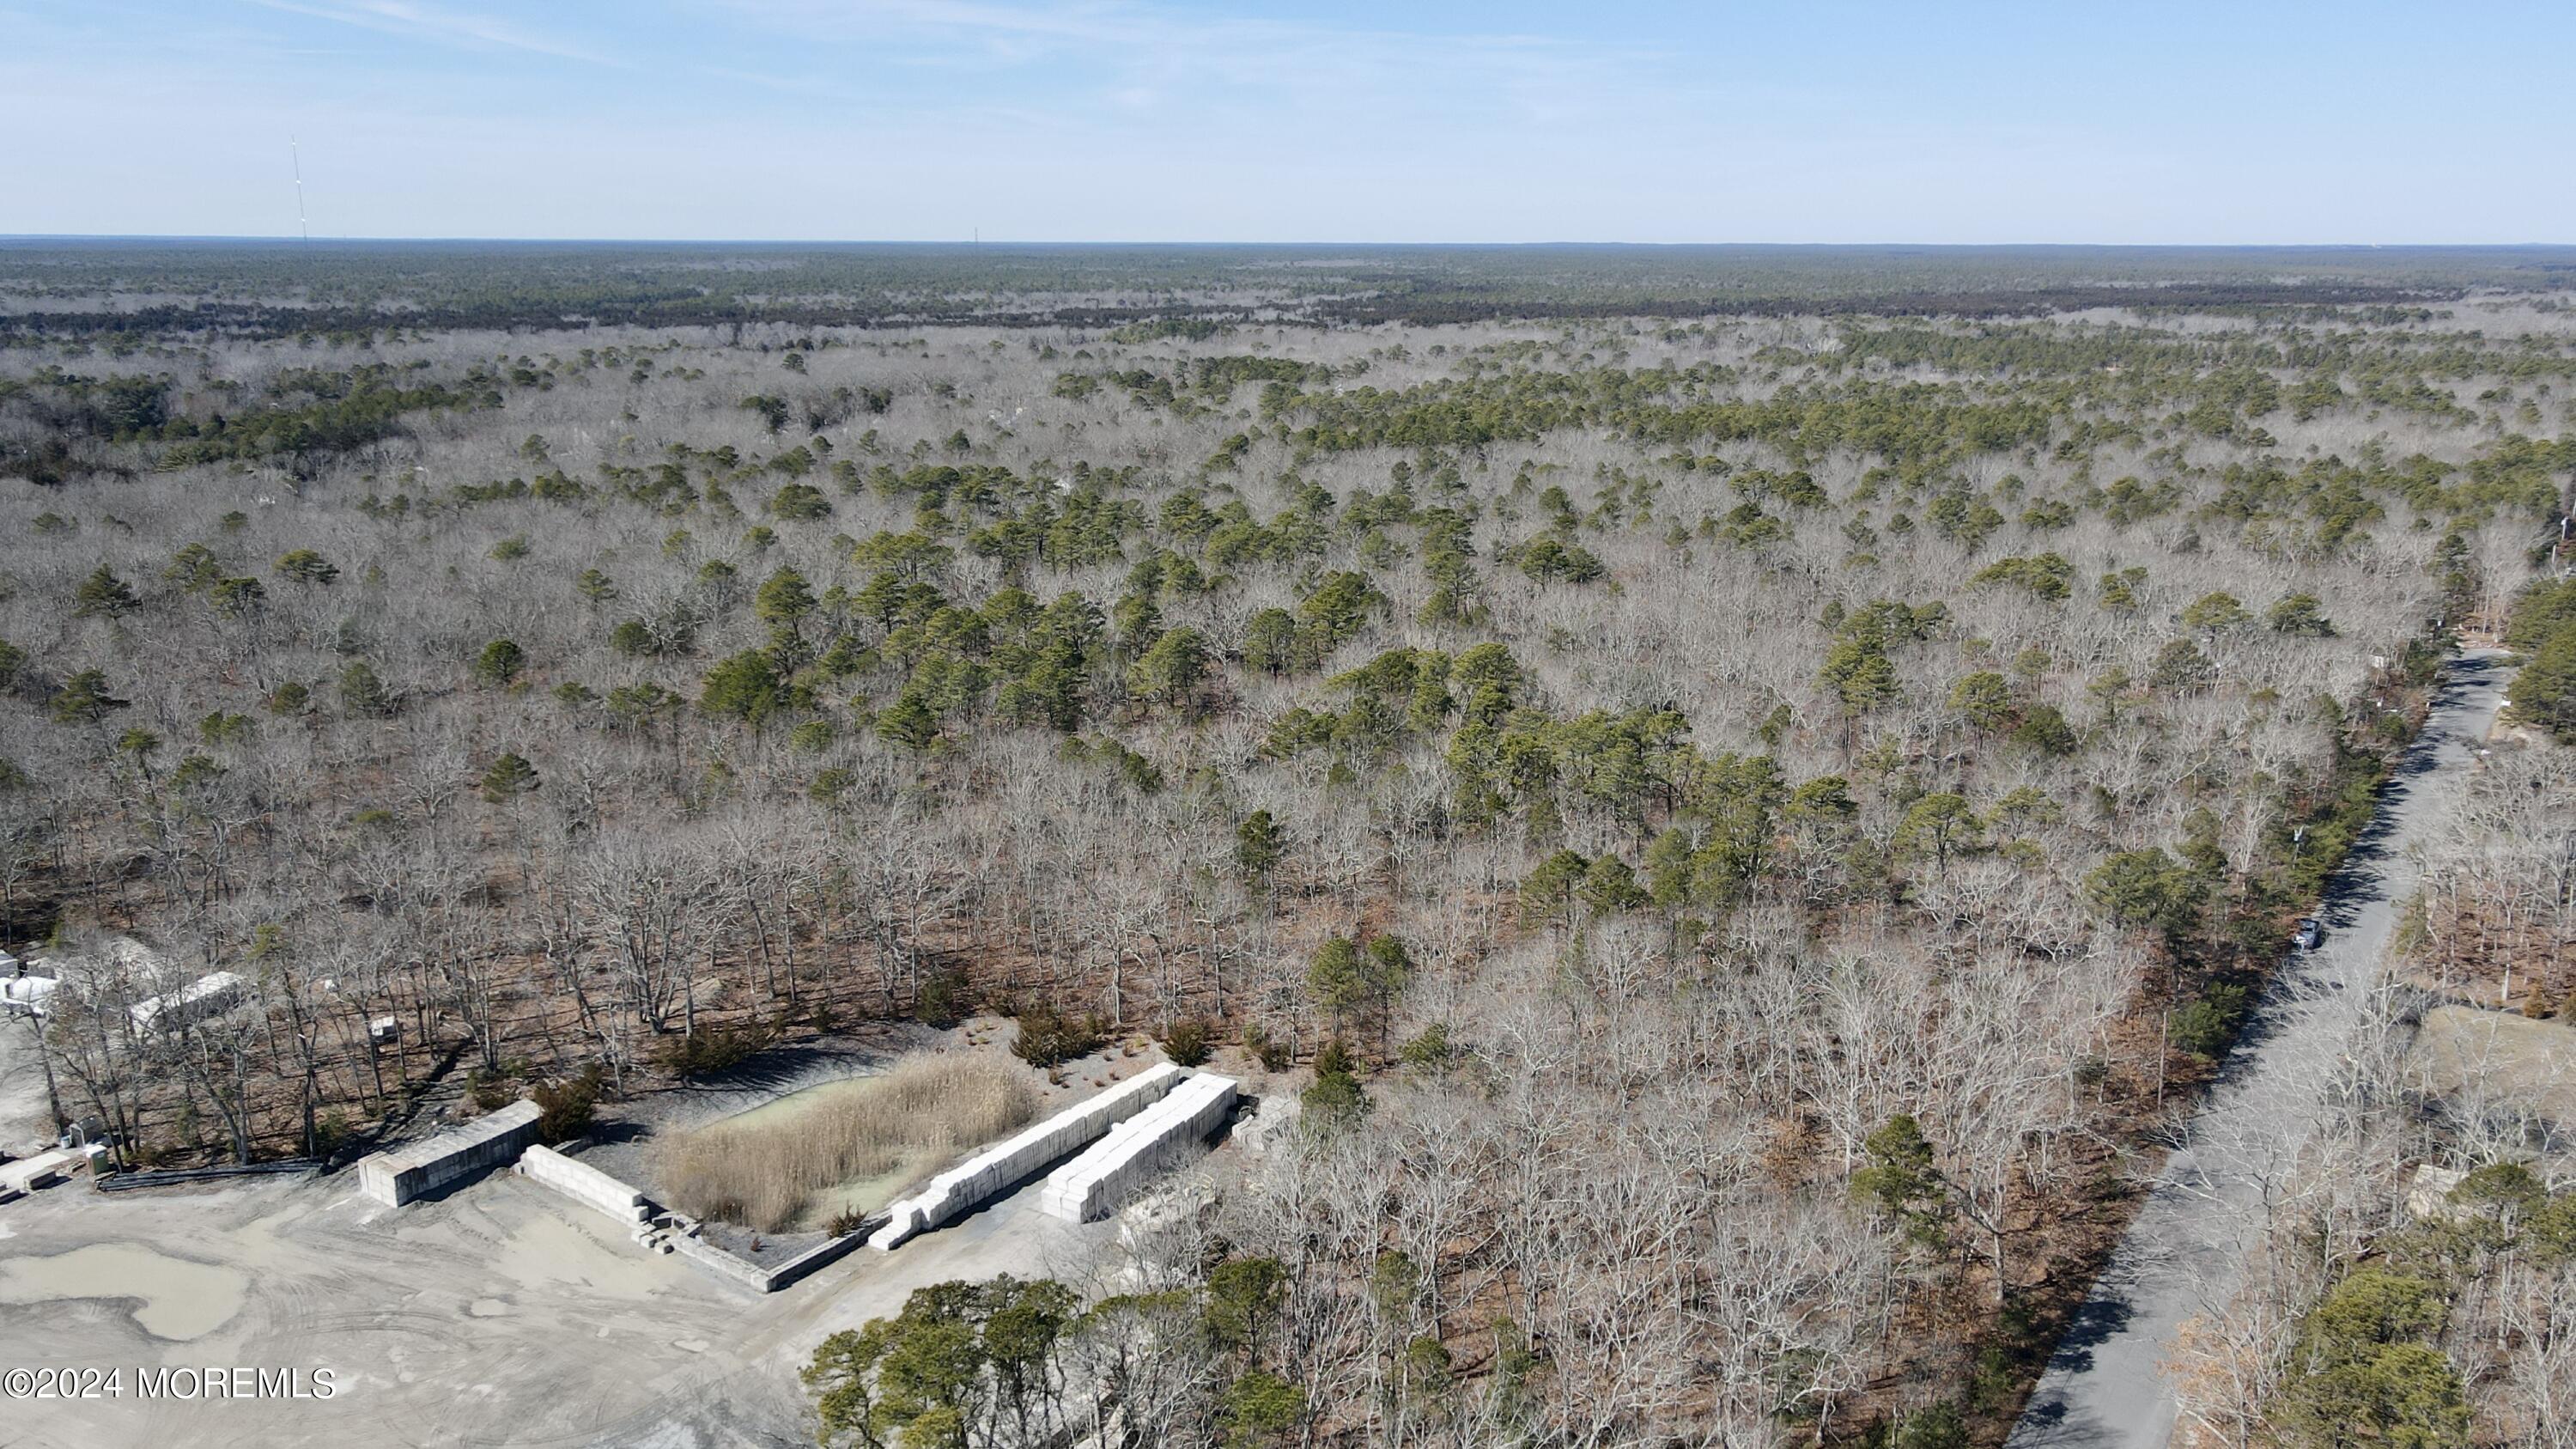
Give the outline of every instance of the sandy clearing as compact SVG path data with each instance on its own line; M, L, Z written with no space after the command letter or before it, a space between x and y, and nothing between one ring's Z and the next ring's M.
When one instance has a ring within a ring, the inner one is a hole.
M241 1309L247 1290L248 1276L235 1268L189 1262L132 1243L87 1246L53 1256L11 1258L0 1262L0 1303L33 1304L80 1299L131 1300L133 1320L147 1333L158 1339L180 1342L201 1338L231 1320Z
M920 1285L1005 1272L1089 1282L1116 1239L1114 1222L1071 1228L1037 1212L1035 1182L949 1228L917 1238L892 1254L857 1253L786 1293L758 1297L627 1242L608 1222L507 1172L393 1212L356 1197L345 1181L262 1180L212 1191L107 1195L60 1189L0 1208L0 1345L41 1345L45 1363L136 1371L174 1366L332 1370L338 1387L330 1399L194 1402L111 1401L14 1403L0 1419L0 1441L80 1449L171 1443L211 1449L341 1449L354 1444L570 1449L598 1445L660 1449L786 1449L811 1443L797 1371L824 1335L894 1311ZM165 1279L174 1269L203 1276L176 1290Z

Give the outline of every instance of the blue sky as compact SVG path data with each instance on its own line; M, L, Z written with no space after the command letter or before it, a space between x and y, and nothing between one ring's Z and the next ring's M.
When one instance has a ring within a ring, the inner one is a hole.
M1292 241L2439 243L2576 242L2575 4L2047 4L1277 3L1010 0L66 0L0 0L0 233L282 235L296 230L288 138L296 137L315 236Z

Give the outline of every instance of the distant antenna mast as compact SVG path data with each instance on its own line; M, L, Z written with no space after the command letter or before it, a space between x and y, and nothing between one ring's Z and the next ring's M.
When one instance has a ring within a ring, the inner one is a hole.
M309 223L306 216L304 195L300 174L300 147L295 137L290 136L290 146L299 216L299 226L303 242L309 245Z

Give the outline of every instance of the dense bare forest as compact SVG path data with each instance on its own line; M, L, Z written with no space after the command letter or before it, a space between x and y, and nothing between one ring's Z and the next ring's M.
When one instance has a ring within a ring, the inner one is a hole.
M2120 264L1889 261L1858 289L1747 257L1667 275L1621 259L961 253L849 263L747 256L466 268L395 252L336 263L71 250L0 254L0 924L12 949L83 964L40 1033L61 1115L108 1122L137 1164L354 1152L436 1090L582 1082L629 1096L867 1019L1014 1013L1033 1060L1130 1033L1238 1052L1304 1087L1303 1125L1228 1182L1140 1294L1096 1306L1058 1360L974 1400L971 1442L1019 1443L1113 1403L1139 1443L1940 1443L1997 1441L2166 1136L2369 811L2451 644L2518 619L2523 726L2576 735L2576 601L2545 583L2576 483L2576 307L2519 254L2208 262L2161 279ZM2564 756L2486 780L2480 831L2441 864L2412 958L2432 986L2543 1018L2576 1010ZM2468 1375L2536 1374L2559 1398L2478 1410L2488 1440L2567 1407L2566 1160L2489 1140L2459 1164L2558 1238L2554 1271L2478 1237L2476 1332L2543 1310L2548 1362L2454 1350ZM2290 1240L2272 1330L2373 1272ZM211 970L237 972L258 1009L157 1026L135 1007ZM2294 1441L2320 1410L2277 1371L2238 1417Z

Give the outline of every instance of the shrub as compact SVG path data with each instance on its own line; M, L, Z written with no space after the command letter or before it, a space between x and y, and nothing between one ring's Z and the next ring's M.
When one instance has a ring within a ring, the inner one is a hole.
M1971 1440L1957 1407L1948 1401L1942 1401L1911 1412L1898 1419L1886 1441L1889 1449L1966 1449Z
M815 1401L819 1444L934 1446L1070 1440L1070 1435L1004 1434L997 1426L1029 1423L1050 1401L1060 1342L1072 1335L1082 1304L1074 1289L1052 1279L1023 1281L1006 1274L984 1281L952 1281L922 1286L910 1294L898 1315L832 1334L819 1345L800 1377ZM970 1434L988 1415L998 1432Z
M2374 1267L2358 1270L2336 1287L2302 1322L2293 1356L2295 1369L2280 1391L2279 1419L2305 1442L2404 1444L2419 1449L2442 1449L2468 1444L2472 1419L2457 1369L2431 1341L2441 1329L2447 1306L2442 1289L2427 1280Z
M568 1081L538 1085L531 1094L541 1110L538 1127L540 1140L547 1145L560 1144L586 1135L592 1123L595 1107L603 1089L602 1073L598 1065L592 1063Z
M1167 1058L1176 1065L1196 1068L1208 1060L1212 1049L1209 1030L1205 1022L1194 1019L1185 1019L1173 1024L1163 1039L1163 1045Z
M1452 1058L1454 1049L1449 1041L1445 1024L1433 1023L1403 1045L1399 1053L1400 1060L1407 1066L1419 1071L1436 1072L1446 1067Z
M2562 630L2576 627L2576 577L2558 580L2536 582L2524 588L2515 598L2505 636L2506 640L2516 650L2533 651Z
M963 970L953 965L939 967L922 982L917 1003L917 1014L923 1022L941 1028L952 1027L972 1010L971 986Z
M274 565L276 574L302 584L322 585L330 583L338 577L340 571L322 555L312 549L296 549L279 556Z
M2539 644L2513 684L2513 710L2518 719L2551 731L2561 742L2576 744L2576 623L2562 623Z
M376 673L364 661L353 661L343 669L339 681L339 690L344 707L354 715L382 715L390 712L392 707L391 694Z
M1285 1442L1307 1414L1308 1402L1303 1388L1266 1371L1253 1368L1229 1386L1222 1396L1223 1415L1234 1443L1249 1446Z
M2219 983L2206 989L2201 996L2179 1008L2173 1015L2170 1027L2172 1043L2187 1053L2205 1059L2214 1059L2223 1053L2236 1034L2248 1002L2245 987Z
M504 687L516 679L526 667L526 653L512 640L498 637L485 646L472 665L472 673L479 682L494 688Z
M703 1025L664 1047L658 1056L661 1067L672 1075L686 1078L708 1075L732 1068L764 1048L773 1039L768 1029L759 1022L749 1021L729 1026Z
M2085 876L2084 886L2091 901L2119 924L2154 925L2173 935L2188 927L2198 902L2188 869L2158 846L2114 855Z
M2532 1212L2527 1229L2531 1243L2543 1264L2555 1264L2576 1261L2576 1191L2561 1191L2546 1200Z
M1228 1349L1251 1349L1276 1318L1285 1297L1287 1271L1278 1259L1267 1257L1229 1258L1208 1271L1203 1323L1210 1337Z
M2010 736L2016 745L2042 755L2060 757L2075 753L2081 744L2069 722L2055 706L2043 704L2033 707Z
M480 794L488 803L501 804L536 790L541 785L541 778L530 762L516 753L504 753L495 759L480 781Z
M1077 1018L1044 1004L1020 1012L1018 1019L1019 1032L1012 1048L1014 1054L1031 1065L1051 1069L1066 1061L1096 1052L1107 1042L1108 1026L1097 1014Z
M1244 1035L1244 1045L1265 1071L1274 1072L1282 1070L1287 1064L1288 1056L1284 1048L1272 1038L1267 1029L1257 1024L1246 1028Z
M1366 1114L1371 1104L1358 1075L1356 1059L1339 1041L1328 1043L1316 1057L1314 1082L1303 1091L1300 1101L1307 1120L1329 1128L1347 1124Z

